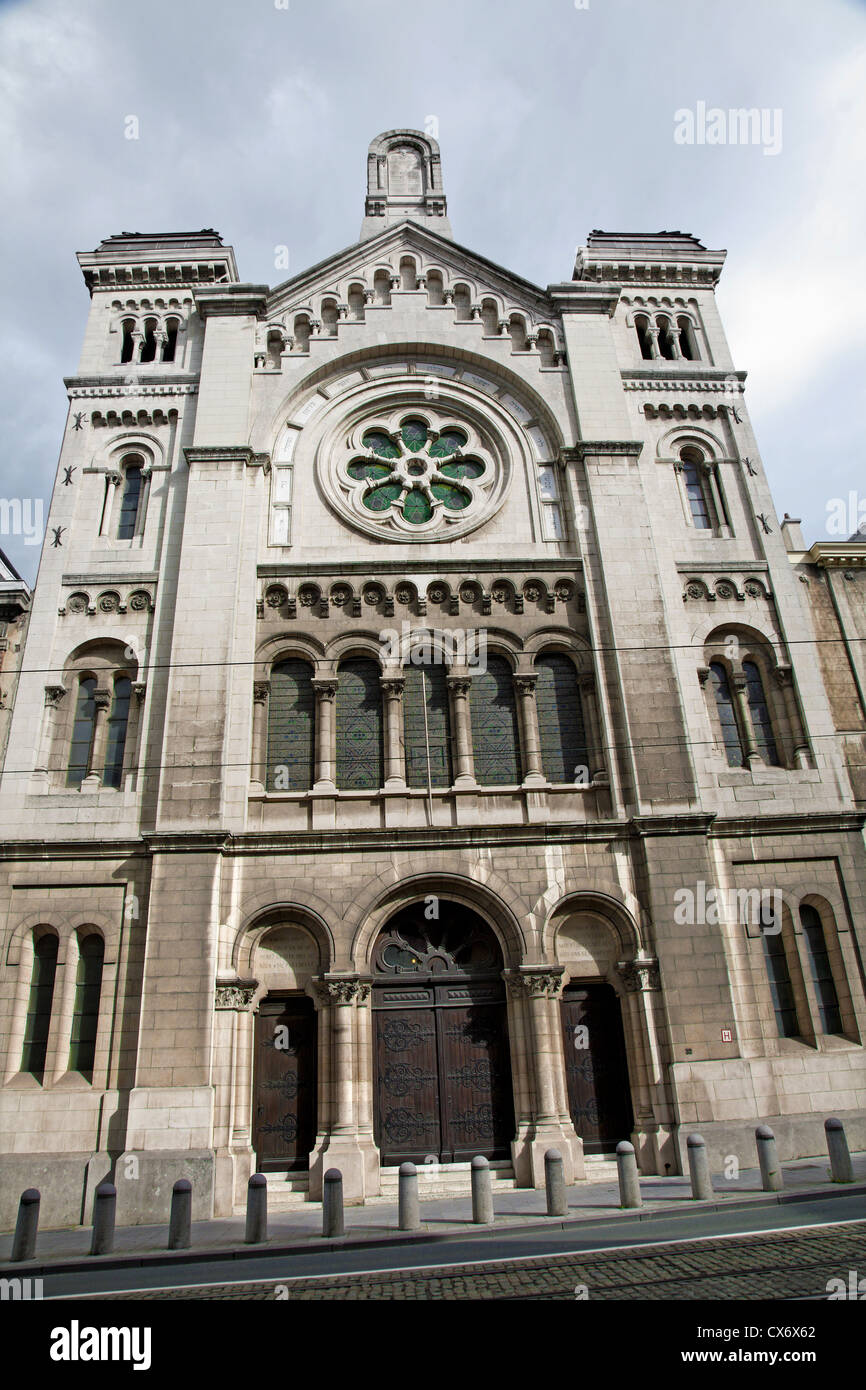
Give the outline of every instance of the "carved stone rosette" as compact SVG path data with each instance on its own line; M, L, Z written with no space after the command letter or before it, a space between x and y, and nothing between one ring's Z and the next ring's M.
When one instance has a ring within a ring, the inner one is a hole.
M622 961L617 962L616 969L622 980L625 988L628 992L635 992L658 991L660 987L660 978L658 961L653 958L643 960Z
M250 1007L259 982L251 980L244 980L215 986L214 1006L216 1010L226 1010L247 1011Z

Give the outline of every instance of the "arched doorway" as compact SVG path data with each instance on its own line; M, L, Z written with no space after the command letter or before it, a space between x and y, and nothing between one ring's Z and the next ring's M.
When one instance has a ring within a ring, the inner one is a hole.
M479 1154L491 1159L508 1158L514 1133L514 1114L501 949L492 931L477 914L452 901L430 899L401 910L384 928L374 948L372 1001L374 1028L375 1137L385 1166L407 1161L422 1162L431 1154L442 1162L465 1161Z
M264 990L254 1016L254 1080L252 1126L252 1143L259 1172L307 1170L317 1131L317 1013L305 988L320 968L320 951L313 937L299 925L282 923L265 932L255 946L250 966Z
M610 984L576 981L565 987L561 1002L561 1016L569 1108L572 1121L587 1154L613 1153L619 1141L630 1139L633 1121L623 1028L619 999Z

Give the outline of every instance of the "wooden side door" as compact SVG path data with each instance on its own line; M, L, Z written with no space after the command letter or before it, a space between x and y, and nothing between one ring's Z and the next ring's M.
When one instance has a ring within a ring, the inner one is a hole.
M456 984L436 986L442 1144L442 1162L465 1161L477 1155L493 1159L508 1157L514 1133L514 1116L505 1004L500 998L501 986L466 988Z
M313 1001L305 996L267 997L260 1003L255 1026L255 1082L253 1141L259 1171L306 1169L315 1140L317 1115L317 1023Z
M383 1164L397 1164L408 1161L422 1164L426 1156L440 1152L440 1112L435 1020L432 991L421 986L410 990L377 990L373 1015L375 1023L374 1058L375 1099L375 1135Z
M568 1095L571 1118L588 1154L613 1152L617 1143L630 1137L633 1121L623 1030L619 1001L613 988L603 983L567 987L560 1002Z

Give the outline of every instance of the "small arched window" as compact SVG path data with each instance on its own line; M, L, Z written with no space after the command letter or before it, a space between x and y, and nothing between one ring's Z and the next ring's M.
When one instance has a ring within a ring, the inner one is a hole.
M145 321L140 361L145 364L155 361L157 350L157 341L156 337L157 319L150 318Z
M268 790L307 791L314 781L314 739L315 695L312 683L312 669L308 662L293 658L278 662L272 667L268 711L268 739L267 786Z
M780 761L760 672L755 662L743 661L743 672L746 678L746 691L756 747L764 762L778 767Z
M690 319L686 316L680 316L677 321L678 339L681 357L687 360L697 360L699 355L692 325Z
M799 1028L795 998L782 931L770 932L764 930L762 934L765 962L778 1036L783 1037L799 1037Z
M107 729L106 758L103 779L103 785L119 789L121 785L129 716L132 685L130 679L125 676L119 676L115 681L112 701L109 712Z
M728 765L741 768L744 764L744 752L731 694L728 672L721 662L711 662L709 669Z
M133 360L135 344L134 334L135 324L135 320L130 318L122 321L122 332L121 363L128 363Z
M672 361L676 356L674 345L674 336L670 321L666 319L657 319L658 331L658 346L661 357Z
M471 294L469 288L464 284L459 284L454 287L453 299L456 321L467 321L471 319Z
M321 315L324 333L328 336L337 336L338 332L338 324L339 314L337 305L334 300L326 300L322 302Z
M840 1007L822 922L818 912L811 904L800 904L800 918L817 999L822 1033L827 1034L842 1034L843 1030Z
M47 932L34 940L31 985L26 1016L21 1066L21 1071L33 1075L40 1083L44 1076L58 954L58 937L52 932Z
M338 687L336 697L336 736L337 786L341 789L376 790L383 784L383 729L382 700L378 666L375 661L360 658L343 662L338 669Z
M436 269L428 271L427 277L428 306L440 306L444 304L444 285L442 273Z
M80 679L77 693L72 736L67 774L67 786L80 786L83 780L88 774L94 735L96 708L94 696L97 686L96 678L88 676Z
M163 362L174 362L176 353L179 325L179 320L176 318L169 318L166 323L165 334L165 338L163 344L161 357Z
M104 958L104 941L98 933L90 933L83 937L79 935L79 956L76 975L76 983L69 1058L69 1070L80 1073L92 1082L94 1065Z
M577 770L587 768L588 763L585 730L576 670L572 661L566 655L550 653L541 655L534 664L537 675L536 696L542 763L545 776L552 783L571 783L588 779Z
M637 315L634 321L642 358L648 360L653 358L652 340L649 330L649 321L646 315Z
M470 708L476 782L488 786L516 784L521 780L518 728L512 669L503 657L489 656L486 671L473 674L470 690Z
M429 784L433 787L448 787L452 784L451 737L446 671L443 664L407 664L404 668L404 730L407 785L411 787L425 787Z
M135 535L142 489L143 478L141 465L137 462L131 462L125 468L122 497L118 519L117 538L122 540L132 539Z
M686 449L681 452L682 473L686 496L694 526L698 529L712 529L713 521L706 489L703 466L703 461L695 450Z
M357 284L353 284L349 289L347 299L350 313L352 320L363 321L365 318L365 298L363 285Z
M495 336L499 335L499 314L498 307L494 301L490 299L483 299L481 307L481 318L483 326L483 331L485 336Z
M415 261L410 257L402 257L400 263L400 286L401 290L413 291L417 289L417 279Z
M374 275L374 283L375 303L382 305L390 305L391 301L391 278L389 273L383 269L378 269Z

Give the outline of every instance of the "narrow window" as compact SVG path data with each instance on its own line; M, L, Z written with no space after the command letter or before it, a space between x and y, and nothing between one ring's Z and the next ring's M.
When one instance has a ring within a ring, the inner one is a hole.
M268 710L267 790L305 791L312 787L314 780L314 737L315 695L312 683L312 667L301 659L287 659L272 666Z
M516 706L511 667L503 657L490 656L487 663L487 670L473 675L470 690L470 707L476 781L483 786L519 784L521 777Z
M383 729L382 702L378 665L372 660L356 659L343 662L338 669L339 682L336 696L337 786L341 789L375 790L383 784Z
M375 272L373 284L375 295L375 303L382 305L390 305L391 301L391 293L390 276L388 272L380 269Z
M686 316L682 316L677 320L679 346L681 355L685 360L697 360L698 353L693 330L690 320Z
M753 661L743 661L743 671L746 677L747 697L757 749L764 762L778 767L780 761L772 728L772 724L759 669Z
M799 1033L794 993L781 931L773 934L763 931L762 936L768 980L778 1033L779 1037L797 1037Z
M691 458L683 456L682 465L684 484L694 526L698 529L712 529L712 523L700 464Z
M727 670L720 662L712 662L709 669L728 765L741 768L744 764L744 756L740 733L736 718Z
M843 1030L839 1003L821 919L816 909L807 903L800 906L800 918L817 998L822 1032L826 1034L842 1034Z
M539 491L542 504L543 538L550 540L560 540L564 538L564 529L555 468L549 465L541 465L538 470Z
M667 319L657 320L658 326L658 344L660 353L662 358L670 360L674 359L675 355L673 343L673 335L670 323Z
M648 319L642 315L636 317L634 322L641 351L642 358L648 360L653 359L652 343L650 334L648 330Z
M272 469L271 494L272 505L271 522L271 545L289 545L291 541L291 530L293 479L293 470L291 466L276 466Z
M411 787L426 787L428 783L432 787L448 787L452 784L451 742L446 670L443 664L424 663L423 665L409 664L404 667L405 684L404 695L404 729L407 784Z
M132 687L129 678L122 676L115 680L113 698L109 713L107 729L106 759L102 784L109 787L119 788L121 783Z
M122 324L122 338L121 363L128 363L133 360L134 350L134 339L133 335L135 324L134 319L125 319Z
M174 362L175 358L177 343L179 324L178 319L169 319L166 324L166 336L163 344L161 357L163 362Z
M79 939L79 956L76 975L76 984L69 1059L69 1070L81 1074L92 1083L104 957L104 941L98 934L92 933Z
M97 685L96 679L92 677L80 679L77 696L67 776L67 786L80 786L88 772L94 733L96 709L94 695Z
M34 942L34 953L32 977L25 1027L21 1066L22 1072L31 1073L40 1083L44 1075L58 953L58 937L52 933L46 933Z
M294 339L294 350L298 352L308 352L311 334L311 325L308 317L304 316L297 316L294 321L293 329Z
M348 294L348 303L351 319L362 322L365 318L365 301L364 290L362 285L355 284L350 287Z
M142 471L140 465L129 465L125 471L124 485L118 522L117 539L133 539L135 532L142 487Z
M156 319L148 319L145 323L145 330L140 359L141 363L149 363L154 361L156 357L157 347L156 332Z
M584 724L576 671L572 661L564 655L551 653L540 656L534 665L537 673L536 697L542 761L545 776L551 783L572 783L578 780L577 768L586 768L588 760Z

